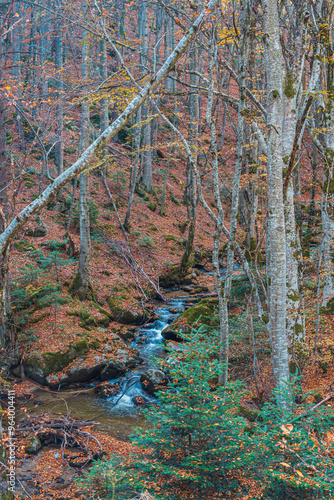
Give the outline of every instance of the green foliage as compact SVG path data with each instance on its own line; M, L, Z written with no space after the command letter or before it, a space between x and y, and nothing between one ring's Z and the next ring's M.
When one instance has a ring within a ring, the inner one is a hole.
M97 224L100 211L97 205L91 200L88 201L89 209L90 223L91 227L95 226ZM74 204L73 205L72 222L75 227L78 228L80 227L80 219L79 200L76 200Z
M77 480L77 485L83 490L85 500L93 500L106 499L113 500L123 498L129 498L133 492L132 493L129 484L130 473L125 468L121 458L116 455L112 455L110 460L106 461L95 462L86 476Z
M300 398L301 390L297 378L281 390L274 392L272 400L267 402L256 412L252 411L252 419L240 417L240 406L244 407L244 390L239 382L229 382L225 390L218 382L222 368L218 361L218 331L204 327L186 336L188 341L178 345L178 349L169 354L169 358L159 361L161 368L167 372L171 381L168 387L158 393L159 404L145 411L150 425L143 429L137 429L132 441L143 450L148 450L147 455L134 456L127 467L126 484L137 491L146 487L153 496L162 500L178 499L186 492L189 496L184 498L208 499L209 492L228 494L228 498L238 498L247 493L247 486L240 478L247 477L258 484L258 493L248 499L283 500L321 499L331 497L334 492L334 478L333 445L327 437L334 420L333 408L304 403L308 395ZM98 489L92 492L102 498L114 498L103 494L104 481L102 472ZM89 472L86 481L87 486L96 480L98 467L91 476ZM116 485L117 498L124 498L121 488ZM101 470L108 470L108 462L100 464ZM302 405L294 402L303 400Z
M240 383L230 382L225 390L216 382L222 369L218 361L218 352L217 331L208 336L208 329L199 330L186 337L189 341L179 345L179 352L173 352L167 360L162 361L162 368L167 371L172 381L167 390L159 393L159 406L146 413L153 429L138 429L133 441L139 446L153 451L148 461L139 460L138 487L145 476L154 482L158 479L160 484L165 481L165 486L173 484L175 491L169 489L167 498L179 498L178 487L191 487L198 489L196 498L206 498L206 489L212 487L216 491L223 491L227 486L231 490L239 485L232 478L233 471L249 466L253 459L254 452L248 444L250 437L244 432L249 422L236 414L235 408L239 406L243 391ZM228 485L226 477L231 476Z
M18 317L18 323L23 326L28 319L24 313L24 311L32 307L35 309L41 309L45 307L52 306L59 307L59 305L69 302L71 299L63 294L62 289L62 285L59 278L59 268L65 265L69 265L71 261L61 258L58 252L54 251L49 254L44 254L42 251L27 247L27 252L34 261L34 263L28 263L22 268L19 276L12 283L12 293L11 293L13 305L16 311L21 311L21 316Z
M152 249L155 248L154 241L151 237L143 237L138 240L137 241L138 245L143 247L152 248Z
M334 494L334 478L333 445L327 438L327 432L333 427L334 413L331 407L322 406L315 408L313 403L300 405L295 403L296 396L301 394L301 387L293 379L290 386L274 393L273 400L265 404L261 411L261 423L259 420L252 428L254 444L257 451L258 479L263 481L267 486L262 499L322 499ZM285 400L289 401L285 408L281 408L276 404L276 400Z

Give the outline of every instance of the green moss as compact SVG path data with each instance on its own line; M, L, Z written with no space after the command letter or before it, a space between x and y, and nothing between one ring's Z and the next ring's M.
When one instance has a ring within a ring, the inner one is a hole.
M65 241L57 240L50 240L50 241L46 243L46 248L53 251L65 251L66 249L66 245Z
M296 95L296 91L294 87L294 80L293 73L294 72L291 71L287 72L285 80L284 93L287 98L291 99Z
M33 245L23 240L21 241L16 241L14 244L14 248L19 251L22 252L36 252L37 250L37 248Z
M51 374L63 370L67 366L75 359L85 354L89 351L89 343L85 340L83 340L69 346L68 350L64 353L60 351L43 353L42 355L38 353L33 354L27 361L26 364L28 366L34 367L38 367L42 370L44 378Z
M101 347L101 343L96 339L89 343L89 347L94 350L99 349Z
M107 310L103 308L98 304L94 302L91 302L91 306L95 307L99 312L108 318L111 319L111 315Z
M177 241L177 240L173 235L169 234L165 235L164 237L167 242L170 241Z
M150 210L154 212L156 210L157 204L156 202L150 202L148 205L148 207Z
M199 303L191 307L184 312L180 317L180 319L185 318L189 325L193 325L200 317L202 324L210 325L212 321L212 318L215 307L219 304L217 299L202 299Z
M261 320L262 318L263 323L268 324L269 322L269 318L266 314L262 314Z
M72 154L76 153L77 149L76 151L76 148L72 147L66 147L68 148L64 148L64 152L68 154Z
M122 300L120 300L115 296L112 297L108 296L106 300L111 311L111 315L113 320L119 322L123 324L140 324L144 322L144 321L148 319L148 314L146 310L142 312L134 313L129 309L125 309L122 305Z
M274 90L273 89L272 94L275 99L278 97L279 97L279 91L278 90Z
M334 313L334 297L328 301L328 302L326 307L321 307L320 310L321 314L333 315Z
M102 318L96 318L85 309L77 310L73 312L66 312L70 316L78 316L81 320L80 326L86 329L91 330L91 328L95 328L100 325L106 328L108 326L111 319L111 314L109 313L97 304L92 303L99 311L103 315Z
M253 410L249 408L242 405L239 406L239 411L238 411L240 416L244 417L251 422L255 422L256 421L258 417L260 412L256 410Z
M31 324L36 324L43 320L46 317L50 315L50 313L48 312L44 313L42 315L35 318L32 318L30 321Z
M77 291L81 288L82 284L82 280L81 275L79 272L77 272L74 278L70 287L69 288L69 292L73 295L75 295Z
M288 295L287 293L287 298L292 301L295 302L299 300L300 300L300 295L298 291L294 290L295 291L291 291Z
M323 183L322 188L324 194L334 194L334 178L331 178L328 185L328 180L327 180Z

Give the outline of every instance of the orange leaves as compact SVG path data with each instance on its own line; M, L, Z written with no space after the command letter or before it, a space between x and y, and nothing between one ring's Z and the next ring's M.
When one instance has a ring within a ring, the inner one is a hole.
M289 424L285 425L281 425L280 427L283 432L284 435L289 435L293 429L293 425Z

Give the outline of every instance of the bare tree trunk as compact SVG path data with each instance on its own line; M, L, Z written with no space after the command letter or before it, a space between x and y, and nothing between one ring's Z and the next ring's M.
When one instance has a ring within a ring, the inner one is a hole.
M82 173L80 177L79 214L80 214L80 244L79 265L78 272L74 279L71 289L72 293L76 295L80 300L84 300L88 298L90 291L90 258L91 252L90 229L89 200L89 173ZM80 148L82 152L87 148L89 141L89 106L84 97L81 109L81 131ZM87 82L88 70L88 61L87 32L83 29L82 56L82 77L84 84Z
M107 100L104 96L100 102L100 130L102 134L105 131L109 125L109 119L108 104ZM101 39L100 44L100 75L102 82L105 82L107 78L107 66L106 47L106 43L105 39Z
M135 191L136 187L138 170L138 166L140 158L140 141L141 129L140 125L141 117L141 109L139 109L136 114L135 127L135 133L134 148L136 151L136 155L135 157L131 183L130 193L128 201L127 210L125 219L124 224L124 228L128 233L130 230L130 224L131 210Z
M185 194L188 211L189 226L185 252L182 257L180 268L181 276L184 276L187 272L189 265L189 261L193 248L196 225L196 206L197 202L196 183L192 167L188 156L187 169L187 182ZM198 95L192 93L189 97L189 117L190 121L189 126L189 142L192 153L193 160L197 165L198 157L198 138L199 116L199 106ZM198 78L194 73L197 69L197 49L195 45L191 52L191 61L190 65L192 72L190 76L191 84L194 86L198 84Z
M13 63L13 75L16 80L17 88L17 101L21 108L22 94L22 86L21 79L22 81L21 60L22 48L23 30L24 30L22 22L20 25L14 27L13 34L15 50L14 54ZM19 148L23 151L25 148L25 142L22 119L22 115L17 111L17 122L19 141ZM16 9L16 13L18 16L23 18L24 14L24 6L22 2L17 2Z
M0 257L0 345L2 352L0 362L0 374L6 375L13 362L17 357L17 341L15 325L10 296L9 263L10 246ZM7 189L9 182L9 167L6 155L6 129L5 125L6 117L6 111L4 103L0 98L0 232L5 231L9 214L9 209Z
M57 143L55 148L57 169L58 177L64 171L64 155L63 132L63 122L64 118L63 101L63 46L62 23L62 16L60 11L62 7L62 0L58 0L58 4L57 6L58 10L56 22L55 51L56 84L57 92L57 116L56 135Z
M149 119L151 106L149 101L142 106L142 119L144 123L143 130L142 153L142 185L145 191L150 192L153 190L152 159L152 147L151 140L152 136L151 131L151 120ZM141 63L144 64L147 62L145 57L149 52L148 29L148 23L147 14L148 4L147 0L142 0L141 4L140 21L140 27L141 33L140 37L142 41L141 48Z
M273 370L278 385L284 387L289 380L289 361L286 330L286 258L285 235L285 225L283 199L283 159L282 136L283 110L283 80L282 69L283 61L280 37L280 27L277 0L262 0L264 12L264 28L265 56L267 80L268 110L267 120L268 134L268 204L269 242L269 286L270 290L269 301L269 316L268 327L271 335Z

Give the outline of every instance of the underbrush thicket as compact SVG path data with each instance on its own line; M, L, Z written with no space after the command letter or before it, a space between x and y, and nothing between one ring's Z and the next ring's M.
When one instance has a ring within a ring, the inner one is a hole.
M221 498L241 498L245 493L256 492L248 499L315 499L330 498L334 493L334 450L329 432L334 420L334 413L330 406L315 406L305 394L302 398L298 378L292 381L282 394L275 393L271 401L264 403L255 420L251 422L240 415L240 404L245 394L241 382L230 382L225 389L218 383L221 368L218 362L218 334L207 327L202 327L188 335L183 343L164 360L159 362L170 377L171 382L167 388L159 393L159 405L145 411L150 424L147 429L138 429L131 439L144 453L122 461L115 456L106 461L97 462L80 483L87 499L106 498L130 498L136 492L147 490L158 499L171 499L188 498L205 499L210 498L210 492L221 493ZM281 410L275 402L285 397L291 402Z

